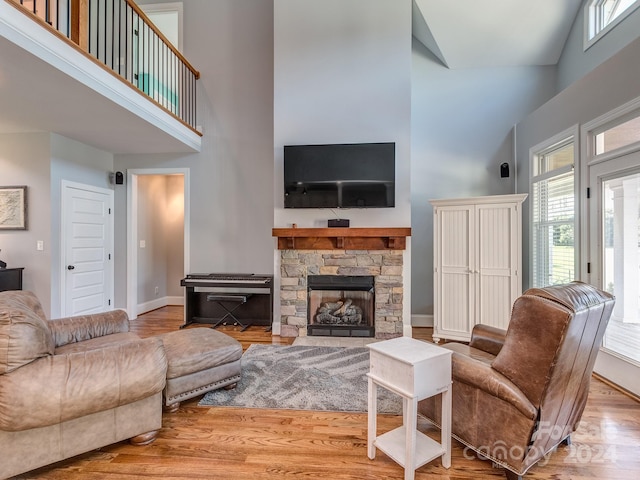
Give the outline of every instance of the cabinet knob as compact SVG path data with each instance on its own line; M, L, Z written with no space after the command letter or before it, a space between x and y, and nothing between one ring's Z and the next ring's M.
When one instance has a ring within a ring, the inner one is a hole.
M76 268L75 267L74 265L68 265L67 268L68 270L72 270Z

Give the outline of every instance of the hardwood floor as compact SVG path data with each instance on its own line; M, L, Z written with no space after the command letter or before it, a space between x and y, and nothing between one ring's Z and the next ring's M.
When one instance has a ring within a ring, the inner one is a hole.
M247 409L224 407L197 407L197 398L182 404L178 412L164 415L162 429L157 440L148 446L137 447L122 442L16 477L23 479L132 479L136 478L253 480L290 478L351 480L404 479L403 469L379 451L374 461L367 458L367 415L350 413ZM605 479L611 480L637 478L640 474L640 404L594 378L581 428L572 436L573 445L561 447L545 461L533 467L524 478L531 479L564 480ZM491 462L478 460L454 440L451 469L444 469L438 459L416 470L416 480L441 479L505 479L502 469L492 467ZM177 329L182 323L182 307L166 307L141 316L132 322L132 330L145 337ZM245 349L252 343L290 344L293 339L273 337L261 327L252 327L241 333L238 327L226 326L218 329L240 340ZM401 425L401 417L380 414L377 421L381 432ZM440 432L421 419L418 428L437 439ZM431 329L414 329L415 338L430 339Z

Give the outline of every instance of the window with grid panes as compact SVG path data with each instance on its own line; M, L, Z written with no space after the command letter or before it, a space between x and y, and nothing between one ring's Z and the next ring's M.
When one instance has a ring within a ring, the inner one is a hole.
M534 161L534 174L531 191L532 199L532 287L539 287L570 282L575 279L575 204L574 145L571 139L537 154Z

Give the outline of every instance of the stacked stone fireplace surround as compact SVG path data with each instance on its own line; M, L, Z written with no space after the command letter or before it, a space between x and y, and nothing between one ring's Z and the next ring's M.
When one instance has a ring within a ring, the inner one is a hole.
M402 336L403 332L403 250L280 250L281 264L280 272L281 276L280 296L281 310L281 336L294 337L307 335L308 312L307 275L344 275L348 276L369 275L374 277L375 312L374 325L376 339L386 339Z

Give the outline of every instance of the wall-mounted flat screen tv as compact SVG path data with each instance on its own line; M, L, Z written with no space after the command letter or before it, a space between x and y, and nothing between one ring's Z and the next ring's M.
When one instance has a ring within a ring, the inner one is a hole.
M284 208L382 208L395 206L395 142L382 143L334 144L308 145L284 145Z

